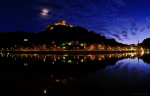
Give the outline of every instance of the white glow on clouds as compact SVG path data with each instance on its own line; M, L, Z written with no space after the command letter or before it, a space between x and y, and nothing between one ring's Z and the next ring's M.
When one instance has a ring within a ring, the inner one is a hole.
M48 9L43 9L41 14L44 16L48 15L49 11Z

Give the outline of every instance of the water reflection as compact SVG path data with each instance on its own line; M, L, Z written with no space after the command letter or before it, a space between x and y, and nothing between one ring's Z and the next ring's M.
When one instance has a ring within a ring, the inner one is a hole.
M133 58L143 56L143 53L139 53L136 52L132 53L124 53L108 54L88 54L82 55L84 54L80 55L73 55L69 54L71 55L65 54L61 55L51 54L8 54L10 53L5 54L1 53L0 56L1 57L14 58L14 60L22 58L23 59L27 58L28 59L43 60L45 62L47 60L52 60L52 62L57 62L55 61L61 60L63 62L68 63L66 62L71 63L83 63L87 61L85 60L90 60L94 61L103 60L110 58Z
M99 54L82 54L78 55L68 54L60 54L62 55L56 54L20 54L0 53L0 72L1 80L0 78L1 91L8 95L13 95L20 96L20 94L24 96L43 96L47 95L58 96L79 96L83 95L92 96L92 94L110 96L118 94L123 96L123 94L127 93L131 95L138 92L142 93L146 93L150 92L149 82L150 78L150 67L149 54L139 53L133 53Z

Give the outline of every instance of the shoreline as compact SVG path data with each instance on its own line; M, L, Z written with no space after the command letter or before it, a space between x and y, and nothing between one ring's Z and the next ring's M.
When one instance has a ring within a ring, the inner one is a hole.
M24 54L22 53L31 54L105 54L120 53L125 53L136 52L138 51L124 51L114 50L116 51L112 50L49 50L47 51L0 51L0 52L5 53L17 53Z

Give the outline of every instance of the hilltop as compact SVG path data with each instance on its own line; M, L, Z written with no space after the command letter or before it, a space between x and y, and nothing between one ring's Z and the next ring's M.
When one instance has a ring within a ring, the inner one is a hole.
M71 25L67 26L66 24L62 25L61 26L61 22L60 24L54 25L49 25L44 31L36 33L28 32L23 32L19 31L15 32L0 33L0 47L3 48L7 47L11 47L15 45L25 45L23 44L30 46L34 44L35 45L43 44L50 45L54 40L56 43L57 44L61 44L63 42L77 41L82 42L89 44L103 44L111 46L127 46L121 43L119 43L114 39L106 39L106 37L104 36L99 35L101 34L96 34L96 33L92 31L88 31L88 30L82 27L78 26L73 26ZM25 42L26 41L28 42Z

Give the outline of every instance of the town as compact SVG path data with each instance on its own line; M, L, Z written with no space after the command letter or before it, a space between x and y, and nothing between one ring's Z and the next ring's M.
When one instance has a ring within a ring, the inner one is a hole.
M66 24L66 20L62 20L62 22L57 22L53 24L49 24L47 28L41 32L37 33L38 34L33 33L21 32L7 33L9 34L1 33L3 34L0 39L2 39L0 41L2 41L4 42L1 42L0 51L59 51L63 50L82 51L138 51L143 52L141 51L147 50L140 45L139 41L138 44L130 44L132 45L123 44L119 43L113 39L107 39L103 36L101 36L93 32L89 32L85 29L80 27L76 27L71 24ZM70 35L68 38L65 36ZM5 40L5 38L8 38L8 40ZM17 36L20 35L20 37ZM13 34L14 36L11 35ZM79 34L77 35L74 34Z

